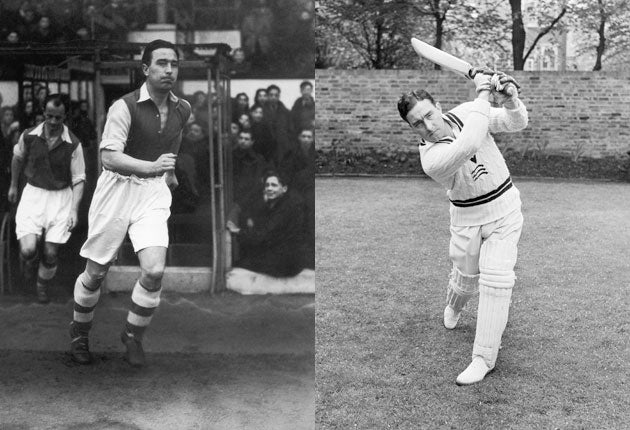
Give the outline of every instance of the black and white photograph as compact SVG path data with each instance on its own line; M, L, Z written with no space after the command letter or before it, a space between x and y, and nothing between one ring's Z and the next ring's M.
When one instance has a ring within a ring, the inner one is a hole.
M630 11L628 2L612 0L461 0L321 0L316 2L315 50L316 122L316 257L317 279L316 336L316 428L327 429L624 429L630 417L628 286L630 267L626 256L630 239L630 109L629 41Z
M311 0L1 0L0 5L0 327L0 429L311 429L315 427L315 36L315 3Z

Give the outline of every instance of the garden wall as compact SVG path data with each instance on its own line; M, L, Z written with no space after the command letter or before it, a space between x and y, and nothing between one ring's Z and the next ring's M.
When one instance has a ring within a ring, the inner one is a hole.
M521 98L528 108L530 119L529 127L522 132L497 134L494 139L504 151L512 149L523 154L530 152L543 156L562 154L577 160L581 156L592 158L625 156L630 149L630 73L584 72L520 72L512 72L522 87ZM452 73L444 71L425 72L409 70L327 70L317 69L316 74L317 102L316 116L317 136L317 148L324 151L334 148L352 152L414 150L418 140L398 115L396 103L399 96L404 90L426 88L441 104L446 111L464 101L474 99L474 88L472 83Z

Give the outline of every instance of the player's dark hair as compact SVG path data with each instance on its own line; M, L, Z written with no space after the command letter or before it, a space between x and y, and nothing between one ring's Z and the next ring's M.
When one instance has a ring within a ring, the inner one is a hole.
M151 64L152 56L152 52L158 49L162 48L166 48L171 49L175 52L178 59L179 59L179 54L174 44L170 42L161 39L157 39L147 44L143 52L141 62L145 65L149 66Z
M408 114L418 102L425 99L430 101L434 106L435 102L433 98L427 91L423 90L414 90L409 92L402 94L399 99L397 105L399 113L402 119L408 122L406 118Z
M267 90L266 90L268 94L271 90L277 90L279 94L281 92L280 88L277 85L273 84L269 86L268 86Z
M303 90L305 87L310 86L312 88L313 88L313 84L309 81L303 81L300 85L300 90Z
M56 94L51 94L47 96L45 100L44 107L48 105L51 101L54 107L58 107L63 106L66 114L70 113L69 112L69 98L67 95L54 93Z
M239 100L239 97L244 96L249 102L249 98L247 94L243 92L238 93L235 97L235 99Z

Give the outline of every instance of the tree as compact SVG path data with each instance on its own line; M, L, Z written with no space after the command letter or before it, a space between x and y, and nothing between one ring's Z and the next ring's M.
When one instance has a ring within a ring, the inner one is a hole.
M553 17L552 17L541 26L541 30L536 37L525 54L526 40L526 33L523 19L522 4L522 0L509 0L511 9L512 25L512 36L513 66L514 70L523 70L526 60L533 51L537 44L543 37L556 28L561 20L565 15L567 11L567 7L563 4L559 5L560 11ZM542 7L543 13L539 13L538 20L540 24L542 16L546 16L550 6L553 8L557 7L554 2L539 2L537 6Z
M375 69L405 67L409 67L418 60L410 55L409 36L410 32L410 20L405 2L398 0L327 0L318 2L317 11L318 25L322 26L321 30L328 35L325 39L340 37L351 47L362 60L362 66ZM326 43L318 43L318 54L326 54Z
M628 51L630 44L630 29L628 5L628 0L598 0L594 2L583 2L573 0L569 5L574 28L581 36L577 39L579 44L578 53L583 54L595 51L595 62L593 70L597 71L602 69L604 60L617 60L627 59Z

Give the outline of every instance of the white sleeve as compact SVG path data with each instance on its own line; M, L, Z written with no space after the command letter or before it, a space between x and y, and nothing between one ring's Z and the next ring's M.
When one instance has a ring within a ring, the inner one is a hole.
M105 124L101 142L99 148L117 151L123 152L125 148L131 123L131 115L127 106L124 100L120 99L113 103L108 112L107 119Z
M73 186L81 182L86 180L85 167L85 162L81 143L80 145L79 143L71 155L71 163L70 167Z
M24 137L24 133L21 133L17 143L13 146L13 155L18 158L20 159L24 159L25 157L25 148Z
M515 132L524 129L528 123L528 115L527 110L523 103L518 99L516 99L516 105L515 109L509 109L504 107L498 108L491 108L489 118L489 130L491 133L504 132Z
M443 184L447 183L450 177L454 175L469 159L475 155L485 140L488 133L488 116L490 108L490 102L480 99L476 99L470 106L470 110L465 120L464 126L459 136L450 143L436 143L432 145L427 145L427 149L421 150L421 161L422 167L425 173L437 181Z

